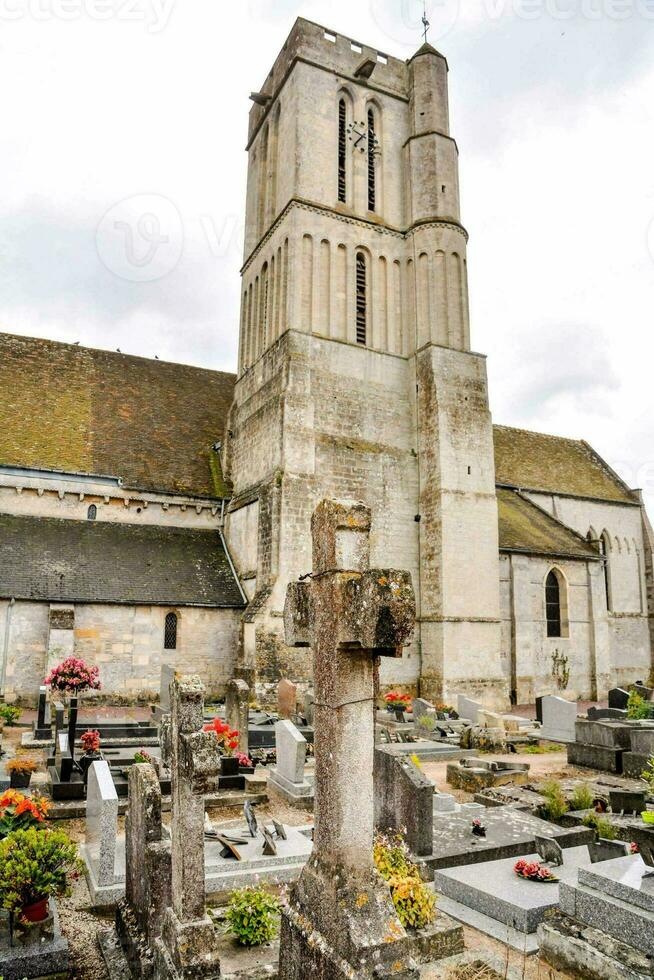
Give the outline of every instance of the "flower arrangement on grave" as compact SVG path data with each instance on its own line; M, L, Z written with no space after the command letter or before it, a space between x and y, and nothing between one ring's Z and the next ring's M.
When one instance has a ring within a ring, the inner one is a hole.
M384 696L385 703L388 710L393 711L397 713L410 711L412 707L412 695L399 693L400 692L391 691Z
M244 768L252 768L253 764L252 760L245 753L237 752L235 756L239 763L239 767Z
M477 818L472 821L471 831L473 835L479 837L486 837L486 829L481 820Z
M153 764L153 757L144 749L139 749L134 755L134 762L138 764L144 763L148 763Z
M75 696L89 690L100 690L101 686L99 678L99 667L87 665L84 660L74 657L69 657L50 671L45 680L45 685L58 692Z
M12 788L0 795L0 839L17 830L32 827L39 829L44 829L49 805L45 799L37 796L28 797Z
M81 736L80 741L83 749L86 754L95 754L99 752L101 741L99 731L95 730L91 730L84 732Z
M239 731L231 729L231 727L216 717L211 723L204 725L203 730L207 732L213 732L216 736L221 754L231 758L238 748L239 742Z
M514 871L516 875L524 879L542 883L546 883L557 882L559 879L547 868L538 861L529 862L524 859L519 859L514 866Z
M639 845L635 842L631 842L629 846L630 854L639 854L640 850Z
M30 785L31 777L38 767L35 761L26 757L17 757L6 762L6 768L10 775L10 787L14 789L25 788Z
M383 834L378 832L375 836L373 847L373 858L376 869L390 888L392 901L401 924L406 928L420 929L431 923L436 915L436 901L434 896L421 879L418 868L410 859L409 852L403 836L399 833Z
M435 704L436 711L448 715L454 714L455 710L453 706L442 702Z
M15 830L0 842L0 907L28 922L38 922L48 917L48 898L70 894L70 882L79 876L83 866L77 855L77 847L63 831L52 831L40 832L34 826L24 830Z
M239 944L250 947L262 945L271 941L277 932L280 904L276 897L263 888L247 887L231 893L225 917L228 924L227 929L235 938Z

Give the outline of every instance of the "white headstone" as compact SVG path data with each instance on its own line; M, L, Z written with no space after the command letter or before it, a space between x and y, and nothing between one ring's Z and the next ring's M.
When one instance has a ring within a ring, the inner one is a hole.
M300 783L304 781L304 769L306 757L307 745L306 740L293 723L288 720L280 720L275 725L276 753L276 767L278 774L291 782Z
M575 742L575 725L577 718L577 703L568 701L557 696L549 695L543 697L541 703L543 720L540 735L542 739L568 743Z
M461 718L468 720L476 724L478 720L478 714L479 710L483 710L483 706L478 702L472 700L462 695L458 695L457 700L457 712Z
M118 798L108 763L103 760L91 764L88 775L86 807L86 855L91 866L96 883L101 886L114 884L118 809Z

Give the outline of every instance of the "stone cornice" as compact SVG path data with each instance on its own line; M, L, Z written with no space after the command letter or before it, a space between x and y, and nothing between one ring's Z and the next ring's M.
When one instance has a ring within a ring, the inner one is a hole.
M417 229L423 229L431 227L443 227L448 228L462 235L467 242L469 237L465 228L454 219L427 218L414 222L405 229L401 229L372 220L345 213L333 208L299 198L292 198L283 209L265 234L256 245L242 266L240 272L244 274L270 240L288 214L296 208L316 214L328 215L340 222L375 231L382 235L405 240Z

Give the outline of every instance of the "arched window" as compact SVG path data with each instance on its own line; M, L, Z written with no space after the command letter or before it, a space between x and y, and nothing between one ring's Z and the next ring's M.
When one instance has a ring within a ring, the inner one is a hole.
M347 110L345 98L339 100L338 114L339 112L338 121L339 126L338 135L338 201L342 203L346 203L347 195L347 158L346 154L347 142L346 127L347 129Z
M374 110L369 107L367 117L368 139L368 211L376 211L376 183L375 160L376 150L375 119Z
M87 513L87 520L95 520L97 516L97 508L95 504L91 504L88 508Z
M545 586L545 597L546 611L547 633L547 637L562 637L562 631L561 600L559 578L553 570L547 575Z
M610 539L608 534L605 530L600 537L598 542L600 554L603 558L602 565L603 570L606 605L607 610L611 611L611 597L609 557L610 549Z
M367 268L366 257L363 252L356 253L356 342L362 345L366 345L367 339L368 301L367 292Z
M177 613L171 612L165 615L164 634L164 649L173 650L177 648L177 640L178 618Z

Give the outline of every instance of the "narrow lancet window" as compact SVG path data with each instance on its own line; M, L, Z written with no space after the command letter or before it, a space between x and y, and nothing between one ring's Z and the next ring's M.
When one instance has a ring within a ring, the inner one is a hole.
M345 99L339 100L339 123L338 146L338 201L342 203L346 203L347 190L346 177L346 170L347 164L346 151L347 141L346 134L347 116Z
M550 571L546 580L545 590L547 633L547 637L562 637L561 624L562 620L561 613L561 606L560 587L558 577L554 571Z
M376 184L375 161L376 144L374 111L369 108L367 118L368 124L368 210L372 211L376 211Z
M367 277L366 258L363 252L358 252L356 256L356 342L362 345L366 345L367 341Z

